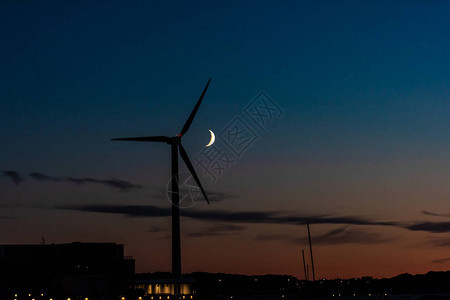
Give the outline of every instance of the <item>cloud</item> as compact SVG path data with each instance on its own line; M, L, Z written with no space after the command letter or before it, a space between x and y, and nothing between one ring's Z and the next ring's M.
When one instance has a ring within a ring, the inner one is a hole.
M62 181L62 180L56 177L52 177L41 173L35 172L31 173L30 172L29 176L34 179L40 181Z
M255 237L256 240L265 241L271 241L284 240L288 240L292 238L284 234L261 234Z
M404 228L405 228L412 231L423 231L437 233L441 233L450 232L450 222L418 222L420 223L415 223L411 225L405 225Z
M347 227L343 227L328 232L324 234L314 238L315 244L325 245L346 244L372 244L383 243L391 241L392 239L373 232L369 232L368 230L354 229L347 229ZM305 242L302 243L305 244Z
M226 224L219 224L217 225L205 228L200 231L188 233L187 236L192 237L201 237L208 236L206 237L215 236L220 236L227 235L235 233L242 231L246 229L246 227L238 225Z
M118 189L121 191L129 191L127 190L142 188L142 186L131 183L127 181L112 178L105 180L96 179L92 178L85 178L63 177L59 177L49 176L38 172L34 172L29 174L31 178L40 181L68 182L74 184L85 184L87 183L104 185Z
M205 191L211 203L212 202L218 202L234 198L238 198L238 196L236 194L224 192L219 192Z
M444 238L432 237L430 240L430 246L435 247L450 247L450 238Z
M438 264L444 263L450 260L450 257L446 258L444 258L432 260L431 263Z
M148 230L146 231L148 232L155 233L164 231L164 229L160 227L154 226L153 226Z
M268 224L297 225L302 226L307 223L314 224L332 224L370 226L389 226L401 228L413 231L423 231L435 233L441 233L450 232L450 222L418 222L409 224L387 221L381 221L363 217L353 216L311 215L289 214L278 211L248 211L240 212L220 210L204 210L186 209L181 211L182 216L203 221L210 221L226 223L243 224ZM166 217L171 216L171 209L158 207L149 205L145 206L132 205L128 206L98 205L85 205L83 206L73 205L71 206L61 206L56 208L90 212L119 214L133 217ZM316 243L321 244L364 243L379 243L389 241L389 238L384 238L377 234L361 230L349 230L345 228L341 228L328 232L326 235L315 237ZM284 239L296 243L305 243L302 239L295 238L295 239L282 235L272 235L266 234L256 237L260 240L271 240ZM437 246L450 246L450 240L447 242L441 240L434 242Z
M142 188L142 186L133 184L129 182L126 181L113 178L106 180L101 180L89 178L75 178L67 177L65 181L80 184L89 183L100 184L116 188L123 191L133 189L133 188L137 189Z
M206 221L218 221L228 223L257 224L275 224L298 225L305 225L306 223L315 224L335 224L358 225L398 226L399 224L392 222L387 222L375 221L368 219L353 216L341 217L335 217L324 215L309 216L301 215L290 215L280 212L263 212L259 211L247 212L239 212L219 210L208 210L200 211L189 209L181 210L181 214L186 217ZM134 205L124 205L120 206L112 205L70 205L66 206L59 206L58 209L67 209L87 212L108 213L119 214L134 217L166 217L171 215L171 209L158 207L149 205L144 206Z
M200 230L193 232L187 233L186 236L191 237L217 236L227 235L230 234L245 230L247 228L246 227L238 225L226 224L217 224L217 225L201 228ZM168 230L157 226L152 226L147 232L157 233L158 232L164 232ZM168 236L164 238L171 237L169 236Z
M220 192L205 190L206 193L210 202L219 202L234 198L238 198L239 196L233 193L224 192ZM201 193L199 188L195 186L193 191L191 186L190 190L183 184L180 188L180 199L184 195L190 194L194 201L195 202L203 202L205 201ZM155 193L153 196L159 199L166 199L170 196L171 192L166 189L162 188L157 188ZM192 200L191 198L187 200Z
M15 171L10 170L6 170L2 172L4 176L8 177L17 185L19 185L23 180L22 176L17 172Z
M450 214L440 214L427 211L422 211L422 214L429 215L429 216L442 217L450 218Z
M164 217L171 216L171 210L168 208L162 208L154 206L146 206L126 205L122 206L102 205L67 205L63 206L58 206L55 208L60 209L71 210L87 212L106 213L118 214L127 215L133 217Z
M348 229L348 225L340 228L334 229L321 235L316 236L312 237L312 243L315 245L328 245L351 244L372 244L388 242L392 239L384 237L376 233L369 232L365 230ZM283 234L264 234L256 236L256 239L262 241L268 241L283 240L291 243L304 245L308 245L308 239L306 236L301 238Z
M445 233L450 232L450 222L440 222L422 221L404 225L402 227L409 230L414 231L422 231L434 233ZM446 213L436 213L425 210L421 213L428 216L439 217L450 218L450 214Z
M302 215L291 215L281 212L260 212L256 211L250 212L234 212L218 210L214 211L209 210L207 211L189 211L183 212L185 216L198 219L206 220L210 220L239 223L263 223L295 225L305 225L306 223L315 224L337 224L360 225L398 226L398 224L393 222L387 222L375 221L363 218L351 216L336 217L327 215L314 215L310 216Z

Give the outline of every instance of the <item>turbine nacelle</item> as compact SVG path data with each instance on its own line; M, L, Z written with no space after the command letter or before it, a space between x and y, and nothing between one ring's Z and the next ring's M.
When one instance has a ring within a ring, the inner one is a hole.
M166 143L172 145L179 145L181 142L181 136L177 135L173 137L169 137Z

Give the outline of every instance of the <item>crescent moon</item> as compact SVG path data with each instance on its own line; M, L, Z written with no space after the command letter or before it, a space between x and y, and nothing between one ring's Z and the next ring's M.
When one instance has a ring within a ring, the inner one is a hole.
M211 137L210 142L204 147L208 147L212 145L215 141L215 134L210 130L209 130L211 134Z

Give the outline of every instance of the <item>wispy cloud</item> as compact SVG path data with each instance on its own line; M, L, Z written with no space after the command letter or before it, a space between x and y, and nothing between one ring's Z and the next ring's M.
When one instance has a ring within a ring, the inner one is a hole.
M154 206L148 206L126 205L121 206L103 205L66 205L62 206L57 206L54 208L60 209L80 211L87 212L106 213L119 214L125 215L133 217L164 217L171 216L171 210L168 208L162 208Z
M450 232L450 222L420 222L409 225L405 225L404 228L405 228L412 231L423 231L435 233L443 233Z
M206 193L210 202L219 202L239 197L238 195L233 193L223 192L212 191L206 190ZM166 199L171 196L171 192L170 194L167 189L161 188L157 188L155 192L154 197L160 199ZM184 195L189 194L192 192L185 186L180 186L180 195ZM195 198L196 202L198 201L200 202L204 201L203 197L201 194L200 189L198 189L198 194Z
M209 199L212 202L217 202L235 198L238 198L238 195L232 193L224 192L220 192L206 191Z
M206 221L218 221L227 223L258 224L278 224L305 225L306 223L315 224L335 224L358 225L398 226L399 224L393 222L375 221L370 219L352 216L343 217L339 216L319 215L305 216L307 215L293 215L280 212L265 212L259 211L241 212L218 210L208 210L200 211L189 209L181 210L181 214L186 217ZM163 208L149 205L145 206L133 205L124 205L120 206L110 205L69 205L56 207L60 209L67 209L87 212L108 213L119 214L134 217L163 217L170 216L171 212L170 208Z
M443 238L437 237L431 237L429 241L429 245L432 247L450 247L450 238L446 237L441 237Z
M267 234L261 234L255 237L256 240L265 241L271 241L284 240L288 240L288 241L292 239L292 237L285 234L269 234L265 233Z
M446 258L444 258L432 260L431 262L435 264L439 264L444 263L448 261L450 261L450 257Z
M388 242L391 238L384 237L379 234L367 231L368 230L352 229L348 229L349 226L345 226L340 228L334 229L321 235L315 236L313 238L313 243L316 245L328 245L351 244L372 244ZM291 243L305 245L309 242L307 237L296 237L291 235L279 234L263 234L256 237L257 240L266 241L282 240Z
M357 216L310 215L292 214L279 211L245 211L241 212L220 210L204 210L186 209L181 211L182 215L189 218L205 221L240 224L272 224L295 225L303 226L307 223L314 224L332 224L368 226L388 226L401 228L413 231L424 231L434 233L443 233L450 232L450 222L426 222L404 223L389 221L383 221ZM118 214L133 217L166 217L171 216L171 209L148 205L147 206L131 205L118 206L110 205L69 205L56 207L59 209L66 209L86 212L107 213ZM378 243L390 240L373 233L360 230L341 228L330 232L326 235L314 238L321 244L332 243L353 243L354 241L362 243ZM286 237L281 235L261 235L257 239L286 239ZM441 240L435 243L438 246L450 246L450 241L445 245ZM302 243L302 239L290 240L294 242Z
M359 229L349 229L346 227L336 229L314 238L316 244L326 245L345 244L374 244L390 242L393 239L377 233L371 232L367 230ZM307 241L302 241L304 245Z
M227 235L235 233L240 232L246 229L246 227L238 225L226 224L219 224L217 225L208 227L196 232L192 232L187 234L187 236L192 237L203 237L220 236Z
M40 181L58 181L56 182L62 181L62 179L55 177L49 176L41 173L35 172L31 173L30 172L29 176L34 179Z
M450 218L450 214L441 214L428 211L422 211L422 214L430 216L441 217L443 217Z
M155 226L151 226L153 227L149 227L151 228L146 231L148 232L155 233L164 231L164 229L160 227Z
M10 170L6 170L2 172L3 176L5 176L9 178L14 184L19 185L23 180L22 176L17 172L15 171Z
M133 189L137 189L142 188L142 186L126 181L113 178L108 179L104 180L91 178L86 177L86 178L62 177L51 176L37 172L33 172L28 175L35 180L42 181L65 182L75 184L88 184L86 183L94 184L98 184L108 186L117 189L121 191L127 191Z

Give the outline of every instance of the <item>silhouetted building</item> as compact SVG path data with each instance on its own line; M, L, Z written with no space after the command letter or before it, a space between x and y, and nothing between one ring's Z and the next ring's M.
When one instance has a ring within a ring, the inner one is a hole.
M0 290L1 296L8 296L8 299L17 294L29 296L28 294L39 296L42 294L54 297L69 297L73 298L84 297L91 299L107 299L124 294L134 287L134 276L135 266L134 259L124 256L124 246L114 243L85 243L75 242L68 244L34 245L0 245Z

